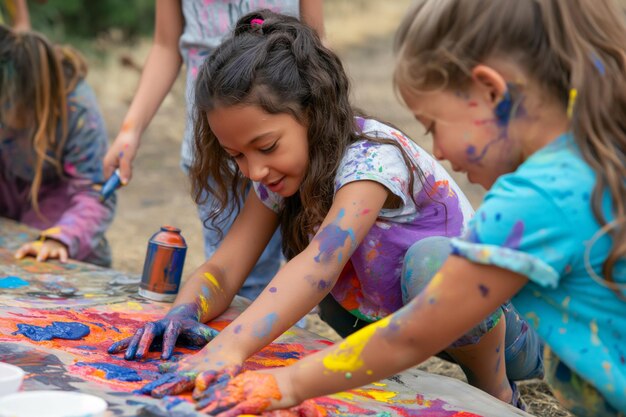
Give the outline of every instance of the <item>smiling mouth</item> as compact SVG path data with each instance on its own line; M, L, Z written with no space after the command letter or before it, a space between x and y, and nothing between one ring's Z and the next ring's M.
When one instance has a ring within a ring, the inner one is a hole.
M265 184L270 187L278 185L284 178L284 177L281 178L273 182L269 182Z

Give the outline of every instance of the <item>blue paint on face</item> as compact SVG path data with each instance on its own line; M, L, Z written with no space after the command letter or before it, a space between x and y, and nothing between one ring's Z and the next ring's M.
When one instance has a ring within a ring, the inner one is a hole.
M277 291L277 288L275 287L270 287L269 290L269 292L274 293L278 292Z
M102 363L98 362L94 363L78 362L75 364L78 366L87 366L92 367L105 372L105 377L110 380L112 379L122 381L129 382L133 382L142 381L142 378L138 375L136 371L130 368L108 363Z
M488 287L482 284L479 284L479 290L481 294L482 297L486 297L489 293L489 291L490 291Z
M17 324L18 330L12 333L14 335L21 334L35 341L50 340L54 338L70 340L79 340L91 333L89 327L81 323L73 322L55 322L50 325L43 327L26 324Z
M14 289L24 287L30 285L30 283L16 276L7 276L3 278L0 278L0 288L5 289Z

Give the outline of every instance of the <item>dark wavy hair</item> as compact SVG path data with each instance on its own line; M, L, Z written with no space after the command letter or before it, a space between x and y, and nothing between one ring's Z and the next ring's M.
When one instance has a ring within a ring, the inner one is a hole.
M578 91L570 127L585 160L597 174L591 204L594 215L602 227L613 239L613 247L603 265L603 274L608 286L619 291L612 273L617 262L626 257L626 29L622 10L610 0L419 0L406 16L397 33L395 47L398 58L395 73L395 85L416 93L432 87L462 89L471 81L471 68L489 57L506 57L514 61L566 111L571 91ZM612 211L616 219L609 224L602 210L602 197L607 190L612 194Z
M206 113L217 107L241 104L258 106L270 114L287 113L307 127L309 146L309 166L298 192L285 199L280 216L284 253L289 259L301 251L309 244L309 239L329 211L334 196L334 179L345 150L352 143L365 138L376 142L393 144L402 150L394 140L367 137L359 133L355 121L355 113L349 101L349 82L339 58L324 46L315 32L296 18L264 10L260 10L244 16L237 22L232 35L219 46L200 68L195 87L194 133L195 139L195 157L190 170L193 198L200 205L213 196L213 208L204 223L213 227L226 210L239 210L238 204L227 204L244 193L246 181L228 154L223 150L208 123ZM262 19L262 24L250 23L255 19ZM406 154L402 152L407 165L411 164ZM209 177L215 180L213 184L206 181Z

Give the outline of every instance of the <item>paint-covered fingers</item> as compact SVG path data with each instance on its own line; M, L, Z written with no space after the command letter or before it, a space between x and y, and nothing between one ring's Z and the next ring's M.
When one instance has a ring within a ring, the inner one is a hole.
M301 417L322 417L326 415L323 408L315 403L313 400L306 400L299 405L295 407L290 408L289 410L294 416ZM270 411L270 416L274 417L278 417L280 414L273 415Z
M241 372L241 365L231 365L219 371L211 370L200 373L197 377L195 383L195 388L192 396L195 400L199 400L205 398L214 392L213 386L221 386L227 383Z
M46 239L48 240L30 242L21 246L14 255L16 259L21 259L26 256L29 255L35 256L38 262L42 262L48 259L58 259L63 263L67 262L68 258L68 251L66 246L59 241L52 239Z
M191 345L200 347L205 345L220 333L218 331L204 324L200 323L195 323L191 328L187 329L183 332L187 340Z
M126 350L132 338L133 337L128 337L113 344L108 348L107 352L110 354L115 354L120 352Z
M155 387L151 391L151 395L156 398L161 398L167 395L176 395L193 389L197 372L178 372L174 374L176 377Z
M218 382L207 390L207 397L197 403L197 408L207 413L228 416L235 416L241 414L259 414L268 409L274 401L279 401L282 397L275 378L270 374L255 372L245 372L228 381Z
M126 352L124 356L125 360L131 360L135 359L135 355L142 337L144 333L144 327L138 329L134 335L132 336L126 349Z
M162 352L161 359L167 360L171 358L178 338L180 334L182 329L182 325L180 321L172 320L166 326L165 331L163 335L163 348Z
M150 395L160 398L167 394L166 391L171 390L180 389L177 393L182 392L186 390L190 390L196 374L181 374L173 372L162 375L162 376L157 379L145 385L134 392L139 394Z
M148 353L154 339L156 335L161 335L163 326L158 323L153 322L149 322L144 326L143 331L143 335L140 340L135 355L135 359L141 359Z

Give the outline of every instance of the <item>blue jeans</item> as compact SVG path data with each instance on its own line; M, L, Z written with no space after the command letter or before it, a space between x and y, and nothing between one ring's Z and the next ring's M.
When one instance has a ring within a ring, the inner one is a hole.
M280 229L277 229L244 283L238 294L251 300L255 300L265 287L273 278L279 269L284 258L282 254L281 243ZM204 225L204 219L208 218L213 203L209 197L205 203L197 206L198 214L203 226L204 249L205 259L209 259L215 252L221 241L220 237L225 236L235 220L237 213L225 214L217 219L222 235L220 236L219 231ZM188 174L190 168L183 163L181 166L184 172ZM243 207L243 198L240 202L240 208ZM250 189L250 185L246 191L246 196Z

